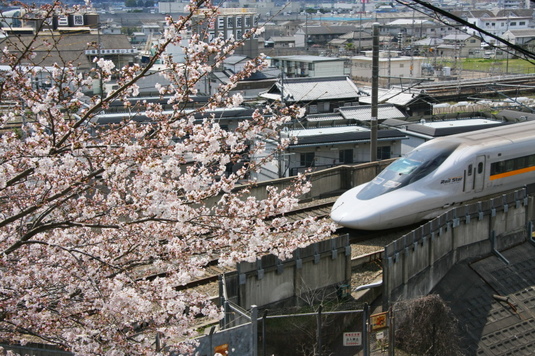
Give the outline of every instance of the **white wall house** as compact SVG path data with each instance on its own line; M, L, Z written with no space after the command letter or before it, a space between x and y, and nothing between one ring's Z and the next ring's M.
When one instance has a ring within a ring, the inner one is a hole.
M392 84L407 83L416 78L421 78L422 74L422 64L425 60L425 57L407 56L399 56L399 51L381 51L379 54L379 85L385 87L389 82ZM354 80L371 82L372 76L372 51L364 51L365 55L351 57L351 76Z
M513 30L526 29L530 28L533 21L532 15L520 10L504 10L495 14L489 11L483 12L475 12L471 16L467 16L467 21L492 34L501 38L505 32L509 30ZM496 44L496 40L488 36L482 35L483 39L487 42L492 44ZM469 29L476 35L480 35L479 32Z
M347 59L341 58L304 55L293 55L291 56L276 56L271 58L272 67L273 66L281 70L286 78L305 77L332 77L349 75L350 71Z
M266 142L267 151L265 155L272 154L272 160L267 164L263 166L261 171L254 173L254 177L259 181L275 179L282 177L294 176L309 170L319 170L345 164L356 164L370 161L370 128L358 126L339 126L337 127L326 127L310 129L287 130L282 133L282 137L297 137L297 142L292 143L283 154L273 154L278 142L272 141ZM378 159L387 159L401 156L401 140L405 140L408 136L395 129L378 131L377 154Z

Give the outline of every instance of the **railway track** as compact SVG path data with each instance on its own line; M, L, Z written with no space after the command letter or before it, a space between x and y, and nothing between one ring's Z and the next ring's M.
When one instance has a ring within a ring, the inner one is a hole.
M352 252L351 261L352 267L354 268L365 263L373 262L378 263L381 257L384 246L404 235L416 228L418 226L411 226L389 230L373 231L354 230L338 226L332 237L348 234ZM208 293L212 295L218 291L218 281L220 276L226 273L235 271L234 267L225 267L219 266L217 260L215 259L206 264L205 274L184 285L175 287L178 290L185 290L194 288L203 289ZM312 216L318 219L329 218L330 211L336 197L309 202L302 204L290 212L283 214L291 221L295 221L307 217ZM157 273L142 277L148 279L166 276Z
M535 75L506 75L508 76L489 77L485 78L456 80L436 82L424 82L415 87L420 90L424 90L429 95L443 101L450 99L464 99L470 96L477 95L488 95L495 96L498 92L505 93L510 93L516 95L528 91L532 91L535 84Z
M339 226L333 234L335 236L348 234L352 250L352 266L356 266L366 262L378 261L385 246L396 239L414 229L414 227L409 227L402 229L397 229L382 231L362 231L349 229ZM310 202L302 205L290 212L283 214L290 220L296 220L310 216L318 218L328 218L332 205L336 198L334 197L328 199ZM217 265L217 261L213 260L207 265L205 275L183 286L177 287L180 290L203 287L211 288L213 292L217 288L217 283L219 276L225 273L235 271L235 268L222 268ZM208 287L211 283L212 287Z

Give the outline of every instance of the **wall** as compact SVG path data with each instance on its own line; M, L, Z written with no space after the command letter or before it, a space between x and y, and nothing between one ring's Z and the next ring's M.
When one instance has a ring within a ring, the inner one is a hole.
M253 305L263 307L277 303L288 301L293 305L302 297L322 288L335 289L340 285L349 284L351 277L351 251L348 235L316 243L294 251L293 258L282 261L272 255L265 256L253 263L243 262L239 264L236 272L225 275L225 285L227 300L245 309L249 309Z
M527 193L534 191L532 186L485 201L453 209L397 240L385 247L385 257L383 261L384 305L388 305L391 301L415 298L428 294L432 289L446 274L454 264L464 259L477 257L508 248L525 241L527 236L526 224L534 218L534 198Z
M395 159L389 159L375 162L371 162L355 165L342 165L307 174L308 179L312 182L312 186L311 191L303 196L300 200L308 200L320 198L333 195L349 189L357 185L370 181L388 165ZM250 187L250 195L258 198L256 199L263 199L267 197L266 188L269 186L275 187L279 190L289 186L296 177L289 177L259 182Z

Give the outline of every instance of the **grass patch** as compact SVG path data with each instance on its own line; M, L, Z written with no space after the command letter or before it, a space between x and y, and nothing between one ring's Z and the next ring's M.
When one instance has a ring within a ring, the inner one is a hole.
M523 59L493 59L471 58L466 58L462 59L459 59L455 62L446 60L442 62L442 66L448 66L453 67L456 65L464 70L473 71L481 71L493 73L514 74L531 74L535 73L535 65Z

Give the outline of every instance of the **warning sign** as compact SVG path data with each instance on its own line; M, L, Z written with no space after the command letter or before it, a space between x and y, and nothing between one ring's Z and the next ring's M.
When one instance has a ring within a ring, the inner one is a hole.
M388 312L384 312L384 313L375 314L370 316L370 323L372 331L377 330L388 327L387 320Z
M361 346L362 344L362 333L360 332L345 332L343 335L344 339L343 340L343 346Z

